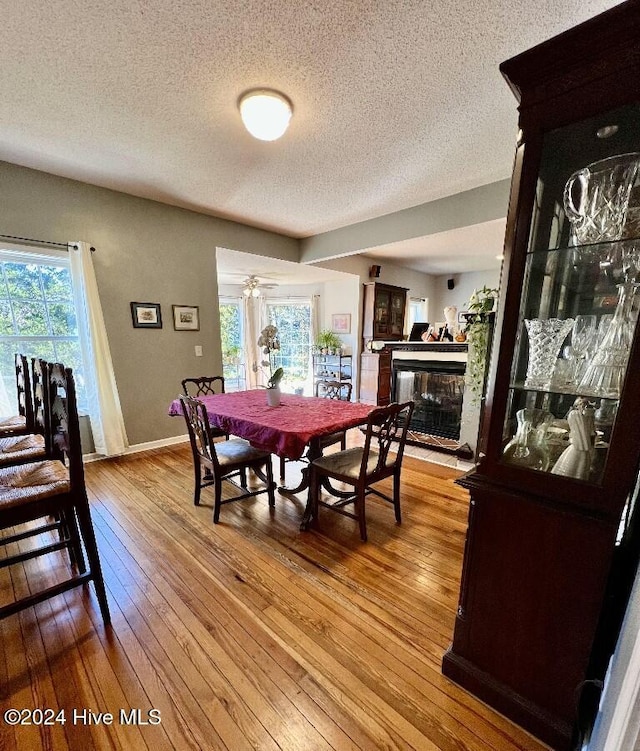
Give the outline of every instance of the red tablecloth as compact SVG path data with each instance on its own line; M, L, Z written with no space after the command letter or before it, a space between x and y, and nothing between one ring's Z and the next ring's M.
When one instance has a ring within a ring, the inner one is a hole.
M374 407L370 405L321 398L282 394L280 406L269 408L264 388L245 391L198 397L205 404L211 425L248 440L255 446L290 459L300 459L306 447L314 438L363 424ZM177 399L171 403L169 415L182 415L181 402Z

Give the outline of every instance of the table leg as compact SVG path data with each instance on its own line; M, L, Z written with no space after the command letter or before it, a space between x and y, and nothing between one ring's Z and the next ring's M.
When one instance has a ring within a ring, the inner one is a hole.
M307 501L300 527L301 531L308 528L312 518L312 507L310 495L310 465L314 460L322 455L319 439L312 439L302 460L308 462L302 470L300 483L296 487L278 486L278 492L285 494L293 494L300 493L307 490Z
M301 480L297 486L293 487L282 485L278 487L278 491L282 493L297 494L309 488L309 483L310 463L323 454L320 448L319 439L312 439L305 454L300 461L304 461L308 463L302 470Z

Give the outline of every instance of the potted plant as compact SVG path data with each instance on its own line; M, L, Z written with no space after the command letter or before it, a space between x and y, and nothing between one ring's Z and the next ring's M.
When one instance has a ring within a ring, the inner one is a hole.
M327 329L324 329L319 332L316 339L316 346L319 347L322 354L332 354L336 351L339 351L342 345L342 342L339 336Z
M280 403L280 398L281 394L279 385L284 375L284 371L282 367L278 367L271 375L267 382L266 391L267 389L267 402L269 406L278 406Z
M482 289L474 291L470 298L465 316L467 323L465 328L468 344L468 357L465 375L465 385L472 394L472 403L478 404L483 396L490 336L492 324L492 313L498 294L498 289L488 287L484 285Z

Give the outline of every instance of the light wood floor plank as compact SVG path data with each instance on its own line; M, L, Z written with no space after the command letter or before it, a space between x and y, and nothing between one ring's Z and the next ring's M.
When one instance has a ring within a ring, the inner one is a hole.
M112 615L112 627L103 626L93 586L72 591L0 622L0 696L3 707L88 707L98 712L158 708L163 719L159 726L12 728L0 725L0 748L15 751L102 749L141 751L196 750L376 751L382 749L429 751L543 751L546 747L442 676L440 662L452 636L469 505L466 493L453 482L458 472L405 456L402 487L403 525L396 525L391 507L371 498L367 502L369 543L361 543L356 523L322 508L319 529L301 533L298 529L306 498L277 495L275 510L268 507L266 495L222 507L221 524L213 526L211 490L203 491L203 506L194 508L190 448L181 445L86 465L86 479ZM68 569L66 554L58 553L0 571L0 601L59 579ZM301 465L287 464L287 482L296 482Z

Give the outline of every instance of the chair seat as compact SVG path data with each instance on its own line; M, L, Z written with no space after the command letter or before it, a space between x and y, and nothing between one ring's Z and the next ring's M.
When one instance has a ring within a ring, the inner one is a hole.
M29 435L0 437L0 466L37 459L46 456L44 437L38 434L27 434Z
M13 416L0 418L0 435L10 435L24 433L27 429L26 417L19 415L15 415Z
M222 469L240 464L246 464L255 461L263 460L271 455L268 452L252 447L250 443L243 439L233 439L216 443L215 448L219 463Z
M355 480L359 478L364 449L361 447L355 447L346 450L320 457L313 462L314 466L328 473ZM371 450L368 457L366 475L372 475L377 468L378 458L378 453ZM387 465L392 466L395 461L395 455L387 457Z
M70 491L70 480L68 470L62 462L55 460L44 461L8 467L0 469L0 508L7 508L34 501L42 500L49 497Z

